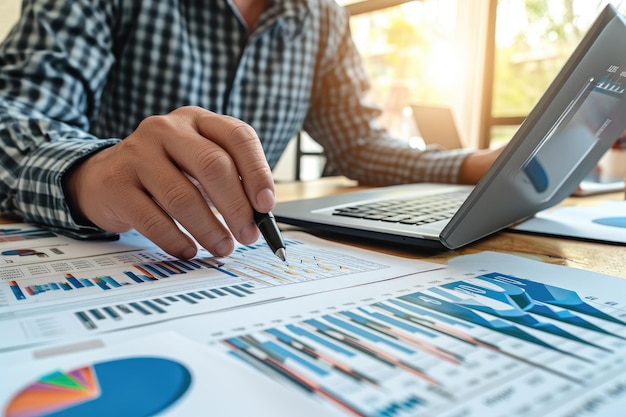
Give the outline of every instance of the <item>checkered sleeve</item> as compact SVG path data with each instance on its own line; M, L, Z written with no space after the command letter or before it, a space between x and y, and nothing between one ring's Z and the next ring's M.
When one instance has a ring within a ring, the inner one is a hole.
M97 113L98 98L112 63L110 34L105 23L112 6L108 0L84 0L66 1L44 0L24 0L21 18L0 47L0 215L18 215L28 221L73 228L78 227L72 218L62 188L62 176L74 163L89 154L117 142L117 139L98 140L89 133L90 118Z
M437 182L452 183L457 182L458 171L469 150L446 150L436 149L420 150L411 148L403 141L393 138L383 129L378 126L375 121L381 111L363 100L369 86L359 54L351 40L347 15L340 9L320 18L328 24L322 24L321 38L325 44L320 48L324 53L320 59L312 109L307 116L304 127L311 136L323 146L329 163L340 173L366 184L383 185L412 182Z

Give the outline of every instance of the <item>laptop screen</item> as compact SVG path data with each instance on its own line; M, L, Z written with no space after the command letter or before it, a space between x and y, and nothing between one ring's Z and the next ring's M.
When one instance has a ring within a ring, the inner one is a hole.
M616 66L612 66L603 79L599 81L591 79L586 83L578 97L571 104L537 148L534 154L524 166L522 171L538 194L543 194L546 200L550 199L554 193L564 186L567 180L585 158L603 138L610 144L616 139L612 136L604 135L604 130L616 119L623 119L626 115L619 114L625 89L620 82L620 76L614 72L620 69Z
M455 149L463 147L456 125L456 122L451 108L447 107L441 107L419 104L411 105L413 117L420 134L426 145L439 145L446 149Z
M442 233L442 239L452 247L460 246L479 237L509 226L559 202L569 196L626 128L626 49L626 24L624 18L611 4L604 9L543 96L490 169L476 187L459 212Z

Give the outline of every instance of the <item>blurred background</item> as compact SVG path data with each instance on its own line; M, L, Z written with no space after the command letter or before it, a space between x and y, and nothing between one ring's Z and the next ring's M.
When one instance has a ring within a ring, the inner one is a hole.
M372 86L368 99L384 109L379 122L396 136L408 141L414 146L421 146L420 133L413 119L411 104L418 104L446 107L451 110L464 146L479 148L495 147L506 143L548 86L602 8L610 2L595 0L338 0L351 14L351 28L356 45L362 55ZM319 178L324 165L319 146L304 135L294 141L275 170L276 181ZM4 37L18 17L21 0L0 0L0 39ZM624 2L612 2L620 11L625 12Z
M411 104L421 104L451 108L463 146L478 148L498 147L508 141L551 82L598 14L609 1L589 0L394 0L379 0L359 1L339 0L351 13L351 26L355 42L362 55L373 86L369 99L384 108L380 123L396 135L420 147L420 135L411 113ZM300 178L307 179L317 177L324 160L314 153L320 149L304 136L301 146ZM626 8L621 2L611 2L623 13Z

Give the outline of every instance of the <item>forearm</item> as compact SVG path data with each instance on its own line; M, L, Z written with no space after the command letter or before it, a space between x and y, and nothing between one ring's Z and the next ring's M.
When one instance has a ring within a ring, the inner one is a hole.
M465 171L461 175L461 168L471 150L421 150L410 148L407 142L394 139L384 130L377 126L375 121L382 111L365 100L369 84L359 55L350 37L348 20L337 17L338 21L330 37L318 70L315 93L312 100L312 106L304 125L305 130L322 145L329 164L340 173L365 184L376 185L386 185L402 183L429 182L452 183L465 182Z
M501 152L502 148L493 150L489 149L479 150L468 155L463 161L460 167L458 175L458 183L465 184L476 184L488 170Z
M423 150L411 148L404 142L389 138L376 140L364 141L362 146L351 149L342 154L336 154L331 151L333 164L338 167L341 173L364 184L380 186L404 183L432 182L441 183L466 183L463 170L466 160L471 157L473 151L464 149L450 150L433 149Z
M89 133L91 121L95 118L99 98L110 67L114 60L111 50L112 40L107 23L111 21L113 2L85 0L64 1L46 0L24 0L22 14L15 28L0 46L0 155L0 210L2 214L18 214L28 221L46 223L66 227L77 226L69 214L62 186L63 175L71 166L89 154L118 141L100 140Z
M6 106L11 104L0 100L0 117L0 145L3 149L0 153L0 164L3 168L0 172L0 213L4 215L19 215L26 221L48 224L64 227L74 228L79 226L71 216L66 201L62 184L63 174L78 161L102 148L118 142L116 139L100 140L79 129L46 119L17 114L7 111Z

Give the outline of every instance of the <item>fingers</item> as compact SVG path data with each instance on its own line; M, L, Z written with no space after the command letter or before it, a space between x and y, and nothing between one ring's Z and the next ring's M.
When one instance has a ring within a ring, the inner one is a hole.
M172 255L183 258L195 255L196 243L176 225L177 221L204 247L216 256L227 256L234 248L234 238L245 244L254 243L260 234L253 220L253 208L266 213L274 206L273 180L259 140L253 129L239 120L191 107L177 110L167 115L149 117L125 140L90 157L71 173L70 190L79 212L98 226L111 231L122 231L134 228ZM223 216L228 229L215 216L200 189L205 190L210 200Z
M194 257L198 251L195 242L182 232L171 217L160 208L151 197L141 192L133 192L131 198L123 199L125 207L120 208L127 214L127 221L140 233L153 242L166 252L181 259L188 259ZM226 255L232 252L232 240L230 248L219 248Z
M201 110L194 110L193 129L185 132L188 146L181 147L175 142L164 139L164 145L168 153L183 171L187 173L201 185L211 201L223 216L228 226L237 240L245 244L252 243L258 239L259 231L253 220L253 207L262 212L266 212L272 209L275 202L272 176L264 155L260 142L253 129L239 120ZM201 237L194 235L202 244Z
M231 234L216 217L200 191L187 176L174 166L165 165L156 178L140 178L146 186L146 190L165 212L180 223L202 246L217 256L226 256L234 250L234 242ZM160 230L146 237L158 239Z
M230 117L216 115L206 112L199 115L196 120L198 132L204 137L217 144L232 158L242 182L247 198L255 209L262 212L268 212L274 207L275 201L272 174L266 159L259 139L252 127L237 119ZM202 178L197 177L204 186Z
M165 212L175 219L205 248L215 255L220 256L228 255L234 248L234 241L231 234L215 216L202 194L192 181L197 177L199 172L207 179L201 188L212 191L206 193L221 213L228 213L224 217L235 238L243 243L253 243L258 237L258 231L253 223L250 205L242 189L237 170L228 154L221 147L201 136L195 129L194 123L189 116L189 112L197 112L195 108L177 112L183 114L153 117L147 119L141 124L137 132L123 142L132 139L134 144L141 147L147 142L153 146L149 149L145 149L141 158L135 158L135 168L138 181Z
M178 228L174 221L155 201L147 192L136 176L136 168L142 169L142 159L137 157L134 151L140 151L138 155L149 154L149 150L139 149L130 140L101 151L86 160L70 172L66 180L66 189L68 193L68 199L75 203L72 207L90 221L106 231L121 232L134 228L171 255L185 259L195 256L197 249L195 242ZM159 162L158 158L148 157L144 160L152 161L156 167Z

